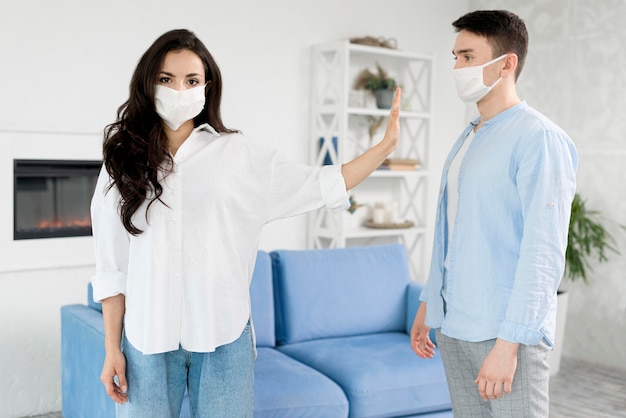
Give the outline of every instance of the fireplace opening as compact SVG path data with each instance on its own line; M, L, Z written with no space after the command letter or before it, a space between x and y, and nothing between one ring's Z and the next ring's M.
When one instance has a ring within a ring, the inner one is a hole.
M101 165L101 161L53 160L14 160L14 240L84 236L91 235L90 203Z

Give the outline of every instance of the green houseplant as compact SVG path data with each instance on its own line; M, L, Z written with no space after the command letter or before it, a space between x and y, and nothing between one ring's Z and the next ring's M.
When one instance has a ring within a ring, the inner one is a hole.
M392 104L394 91L397 85L396 80L388 75L387 71L378 63L376 63L376 71L372 71L367 68L361 71L357 77L354 86L355 89L359 89L363 88L372 92L376 98L376 104L379 109L390 109Z
M587 208L585 200L576 192L573 200L569 225L568 242L565 258L565 279L572 281L581 280L588 285L588 274L591 270L590 261L594 256L600 263L608 261L607 253L612 252L619 255L619 252L614 245L614 240L612 236L600 221L600 213L596 210L592 210Z
M608 261L608 252L620 254L615 246L613 237L601 222L599 211L589 209L586 205L586 201L576 192L572 203L570 220L568 232L568 242L565 257L565 268L564 279L573 282L582 281L587 285L589 279L588 275L592 268L589 261L596 259L600 263ZM559 370L566 322L569 293L559 288L557 294L558 308L557 313L555 342L554 349L550 353L550 374L555 375Z

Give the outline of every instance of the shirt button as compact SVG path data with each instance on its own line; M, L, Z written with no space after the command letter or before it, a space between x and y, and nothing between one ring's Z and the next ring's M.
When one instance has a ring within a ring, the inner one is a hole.
M549 202L548 205L550 207L554 207L554 202Z

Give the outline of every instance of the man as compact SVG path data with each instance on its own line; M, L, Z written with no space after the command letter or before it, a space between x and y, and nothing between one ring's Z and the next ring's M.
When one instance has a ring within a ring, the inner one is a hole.
M453 146L443 169L430 274L420 298L421 302L411 332L412 349L422 358L432 358L435 347L428 334L431 328L436 328L436 338L444 363L455 417L548 417L548 357L555 331L556 293L563 271L571 204L575 191L575 176L578 160L574 145L565 132L517 97L516 84L527 54L528 37L524 21L508 11L476 11L463 16L453 23L457 33L453 51L456 62L454 71L459 95L462 100L476 103L480 116L467 127Z

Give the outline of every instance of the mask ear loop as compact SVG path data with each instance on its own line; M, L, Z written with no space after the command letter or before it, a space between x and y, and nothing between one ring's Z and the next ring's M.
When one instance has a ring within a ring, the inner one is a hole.
M508 64L507 65L507 60L509 55L508 53L504 55L505 59L504 57L504 67L500 70L501 72L505 69ZM502 78L502 74L500 72L500 78Z
M499 61L500 60L506 57L508 57L509 53L506 53L482 65L482 68L486 68L485 67ZM500 71L499 78L490 86L490 89L493 89L502 79L502 75ZM502 70L503 69L499 70L502 71Z

